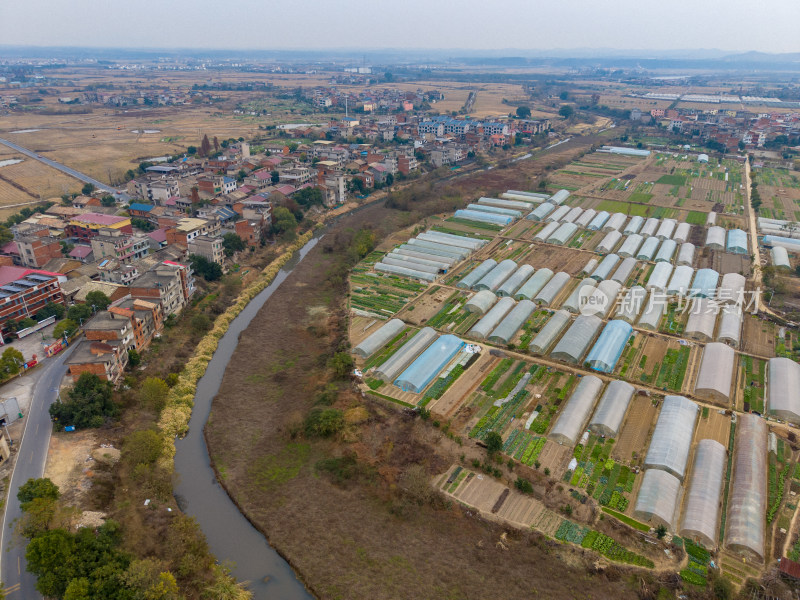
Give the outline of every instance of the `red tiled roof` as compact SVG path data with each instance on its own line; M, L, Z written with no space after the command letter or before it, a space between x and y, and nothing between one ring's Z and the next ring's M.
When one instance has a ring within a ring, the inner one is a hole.
M76 221L99 225L112 225L128 219L127 217L122 217L118 216L95 213L90 212L79 215L73 218Z
M779 566L780 572L785 574L795 579L800 579L800 564L785 557L782 557L779 561Z
M166 241L166 228L161 228L148 233L148 237L153 240L159 243L162 243Z
M19 254L17 243L14 241L10 241L4 245L0 248L0 252L4 254Z
M86 258L92 251L92 247L88 246L79 245L69 252L69 256L76 258Z

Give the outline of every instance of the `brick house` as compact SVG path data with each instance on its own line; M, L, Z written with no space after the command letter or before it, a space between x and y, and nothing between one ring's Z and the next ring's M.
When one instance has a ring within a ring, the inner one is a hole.
M116 387L122 380L128 360L128 353L120 341L113 341L107 342L87 340L82 341L75 347L71 356L66 362L69 367L69 373L76 382L82 373L91 373L103 380L111 382Z

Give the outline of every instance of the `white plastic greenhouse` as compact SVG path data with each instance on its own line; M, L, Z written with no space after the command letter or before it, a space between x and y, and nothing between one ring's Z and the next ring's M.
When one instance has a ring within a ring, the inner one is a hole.
M457 247L450 245L416 238L408 239L407 245L400 246L414 251L427 253L460 260L467 257L473 250L469 248Z
M549 243L564 246L578 230L578 226L576 224L567 222L562 224L547 238L546 242Z
M644 474L635 505L633 514L635 518L657 525L663 525L669 530L673 529L677 507L682 490L681 481L670 473L656 469L647 469Z
M603 231L619 231L623 226L627 220L627 216L623 213L618 212L611 215L609 219L606 222L603 227Z
M600 281L608 278L620 260L619 256L615 254L607 254L602 260L595 270L591 273L591 278Z
M494 305L497 300L497 296L492 292L488 290L482 290L473 295L464 305L465 310L472 313L484 314Z
M667 287L667 294L671 296L674 295L686 296L689 291L694 273L694 269L689 266L683 265L678 265L674 270Z
M595 251L604 254L612 252L622 238L622 234L616 230L611 230L602 239L595 248Z
M717 250L723 250L725 246L725 229L718 226L713 226L708 228L705 245L710 249Z
M545 220L550 221L561 222L565 215L571 210L569 206L564 205L560 206L548 215Z
M772 415L795 424L800 423L800 364L788 358L780 357L768 359L768 412Z
M543 242L546 240L560 227L560 223L552 222L546 225L538 232L534 235L533 240Z
M554 313L532 341L529 346L530 352L536 354L545 354L549 349L561 333L567 326L570 322L570 314L562 309Z
M521 218L523 215L521 211L509 208L500 207L484 204L468 204L467 209L474 211L485 212L493 214L503 215L517 219Z
M499 299L497 303L474 325L467 335L479 339L485 339L495 328L506 315L515 305L514 299L507 297Z
M677 221L669 218L662 219L662 221L656 233L656 237L663 241L671 238L674 231L677 225Z
M644 309L638 321L638 326L643 329L654 331L657 330L666 308L667 303L665 298L658 297L658 294L651 293L648 299L644 304Z
M726 448L714 439L703 439L698 442L695 454L695 458L683 512L680 535L691 539L713 550L718 544L717 527L720 511L720 502L727 457Z
M591 293L589 289L596 287L597 282L590 278L579 280L567 298L562 305L561 308L572 313L579 313L581 306L581 297Z
M712 211L708 213L706 221L706 226L711 226L715 225L717 213L716 213Z
M397 256L390 254L388 254L381 259L381 263L387 265L392 265L436 275L440 274L443 270L442 268L422 262L419 262L423 259L414 259L411 257L402 256Z
M674 267L668 262L660 262L655 265L645 286L649 290L666 291Z
M418 332L387 360L381 365L375 368L374 373L377 377L387 382L393 382L401 372L411 364L438 336L435 330L430 327L425 327Z
M532 210L533 206L530 202L521 201L512 199L501 199L482 197L477 202L477 204L488 206L493 206L515 210L528 212L528 211Z
M512 260L506 259L501 262L479 280L473 287L476 291L487 289L491 291L497 291L502 284L514 273L517 267L516 263Z
M579 315L558 342L551 354L551 358L575 364L579 363L596 336L603 323L599 317L592 315Z
M587 227L590 222L594 219L597 214L596 210L590 208L585 210L576 220L575 223L582 227Z
M426 281L434 281L439 275L408 267L403 267L385 263L383 262L378 262L373 265L373 267L376 271L383 272Z
M537 271L519 288L515 294L515 298L519 300L526 299L531 299L536 296L553 276L553 271L547 268L542 268Z
M486 223L504 226L512 223L514 219L509 216L501 214L497 214L476 210L460 209L455 211L454 216L455 218L478 222Z
M553 202L555 204L561 204L569 198L570 194L569 190L561 189L550 197L550 202Z
M624 229L622 233L629 234L638 234L642 227L644 223L644 217L636 215L638 216L633 216Z
M672 237L677 243L685 243L688 239L691 232L691 224L684 222L678 224Z
M626 257L620 264L610 279L624 285L633 272L636 267L637 263L636 259L631 257Z
M592 375L586 375L581 378L580 382L572 393L548 437L559 444L573 446L585 429L588 420L603 386L602 380Z
M446 255L442 253L438 253L434 250L404 244L392 250L391 254L396 254L437 261L450 267L462 259Z
M655 262L671 262L674 255L677 249L677 243L673 240L669 239L665 239L662 243L655 257Z
M736 353L731 347L719 342L711 342L705 346L695 386L694 392L697 397L713 402L728 404L731 398L731 386L733 382Z
M621 320L613 320L608 322L588 354L584 362L592 369L604 373L611 373L615 368L632 332L632 327L628 322Z
M619 282L611 280L602 280L597 286L583 301L583 305L578 308L582 314L590 314L598 316L602 318L606 318L616 304L622 287Z
M614 317L627 321L632 324L635 322L641 312L647 293L647 291L641 286L636 285L628 290L621 300Z
M507 345L513 338L517 332L537 307L531 300L521 300L498 325L487 338L492 343Z
M785 247L774 246L770 251L772 263L775 267L781 268L785 268L790 269L791 265L789 259L788 252Z
M738 273L732 272L723 275L716 296L717 301L723 303L733 303L746 304L745 292L746 278Z
M501 297L504 296L512 296L534 272L534 268L528 264L523 264L516 269L511 276L503 282L497 290L497 295Z
M541 305L548 306L552 304L570 280L569 274L565 272L560 272L555 274L533 299L534 302Z
M730 253L739 254L748 254L748 236L746 232L740 229L732 229L727 232L726 251Z
M640 247L635 257L640 260L651 261L653 258L660 243L657 237L647 237Z
M735 436L735 448L733 464L733 474L729 496L725 535L725 547L757 561L763 561L765 557L764 545L767 493L767 438L768 430L766 421L755 414L739 414Z
M619 256L624 258L631 257L635 257L644 240L640 234L631 234L624 241L618 252Z
M561 222L567 222L571 223L576 221L580 216L583 211L583 209L579 207L572 207L568 213L564 217Z
M599 211L596 215L588 225L586 229L593 230L600 230L606 222L610 217L610 213L606 211Z
M585 275L591 274L597 267L600 261L596 258L591 258L580 272L582 274L587 274Z
M657 230L659 226L659 218L651 217L647 218L639 232L644 238L655 236Z
M555 206L556 205L549 201L541 204L529 214L527 218L534 221L541 221L545 219L548 214L555 210Z
M399 319L391 319L370 335L354 348L353 352L363 358L367 358L382 348L403 331L405 325L403 321Z
M694 258L695 250L695 246L691 243L688 242L681 244L678 254L676 264L681 265L692 266Z
M491 258L485 260L457 283L457 287L462 288L469 289L473 288L475 284L497 266L497 262Z
M673 395L666 395L663 401L662 408L644 462L644 467L663 470L673 475L682 481L685 475L698 409L698 405L683 396Z
M418 239L428 240L444 244L475 250L482 247L489 242L483 239L478 239L465 236L457 235L430 230L417 236Z
M716 327L716 322L719 310L719 305L712 300L704 298L700 298L693 301L688 309L689 315L684 331L685 337L704 342L708 342L713 340Z
M610 438L615 438L620 429L635 389L631 384L620 380L613 380L608 385L600 400L596 410L589 424L589 430L596 434Z
M721 311L720 325L716 340L729 345L734 348L738 348L740 343L743 318L742 306L735 304L727 304L722 306Z
M719 273L713 269L707 268L697 270L690 292L690 296L706 298L713 298L715 295L719 278Z
M430 255L427 257L413 256L399 251L396 249L390 252L385 258L390 258L397 260L422 264L430 266L434 266L443 271L447 271L452 263L440 260Z
M406 392L421 393L446 365L451 361L464 345L463 341L454 335L443 335L436 340L423 352L419 355L409 367L405 369L394 384Z

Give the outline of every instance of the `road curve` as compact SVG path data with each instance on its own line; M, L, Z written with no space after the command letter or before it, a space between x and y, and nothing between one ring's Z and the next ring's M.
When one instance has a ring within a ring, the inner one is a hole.
M58 387L66 371L65 361L73 349L74 345L52 359L45 359L50 363L43 366L45 370L34 386L31 404L26 419L21 441L14 440L15 445L19 445L15 464L11 479L0 532L0 576L9 600L41 600L43 596L35 589L36 577L26 571L25 553L26 543L13 530L14 522L21 514L17 494L19 487L30 479L42 477L44 470L52 428L48 407L58 398Z

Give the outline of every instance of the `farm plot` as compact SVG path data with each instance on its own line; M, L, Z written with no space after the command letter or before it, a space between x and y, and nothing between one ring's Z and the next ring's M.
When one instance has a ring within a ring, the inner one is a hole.
M473 364L443 393L441 397L430 402L427 407L432 413L444 420L449 420L455 418L476 390L481 381L486 377L493 364L497 362L496 358L491 356L488 352L482 352Z
M663 339L659 337L650 337L649 335L637 334L634 339L634 347L638 348L636 353L629 364L624 377L633 383L652 383L657 376L667 348L667 345Z
M671 348L667 350L662 361L657 377L654 384L657 388L679 392L682 390L684 380L689 362L691 352L693 348L686 346L681 346L678 348ZM669 342L672 344L677 342Z
M469 432L469 437L484 440L489 432L493 431L498 433L502 436L513 420L521 416L529 400L529 391L525 389L520 390L509 399L508 397L528 371L534 376L539 371L545 371L543 367L507 358L502 360L482 382L480 388L487 400L486 409ZM503 404L499 403L504 399L508 399Z
M731 417L725 414L724 411L703 407L698 422L695 440L712 439L727 447L729 440Z
M746 413L752 411L763 415L765 407L765 391L766 361L755 358L745 355L740 355L739 360L741 377L740 379L743 383L743 409Z
M366 271L365 262L359 263L360 271L355 269L350 278L351 290L351 304L352 308L379 315L390 316L400 311L402 307L427 288L427 286L410 280L395 276L380 274Z
M777 331L775 325L769 321L763 320L757 316L747 313L743 314L743 327L741 337L741 349L746 352L760 356L773 357L776 353L775 341L777 336Z
M635 395L631 402L626 419L611 453L611 457L621 462L636 461L644 456L646 448L646 443L649 438L657 412L657 403L649 397L640 395Z
M775 344L775 355L781 357L789 358L797 361L800 356L800 337L797 330L784 328L780 328L776 331Z
M473 324L480 315L470 313L462 308L470 295L466 292L453 290L449 288L442 288L436 289L434 286L435 292L423 294L398 314L398 317L415 324L428 326L448 332L467 321Z

